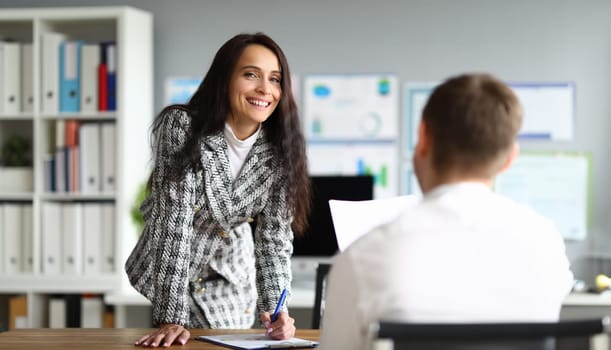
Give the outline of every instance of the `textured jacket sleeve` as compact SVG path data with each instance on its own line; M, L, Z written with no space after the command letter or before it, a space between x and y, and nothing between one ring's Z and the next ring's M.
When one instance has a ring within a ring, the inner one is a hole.
M265 311L273 312L282 290L286 288L290 296L291 278L291 263L290 259L293 249L292 243L293 239L293 233L291 228L292 218L288 205L286 182L278 173L272 188L272 192L264 208L257 218L257 226L255 236L255 249L257 273L256 283L258 292L257 309L258 314Z
M170 323L185 325L188 321L189 313L188 290L188 282L190 258L190 247L193 230L192 226L194 211L193 207L196 193L193 171L187 171L184 177L179 181L173 181L169 179L171 169L169 165L171 160L184 144L189 131L190 118L185 112L178 110L172 110L166 115L158 136L154 171L152 177L152 186L150 198L150 214L146 221L148 238L151 242L152 248L153 273L152 280L154 291L151 299L153 307L153 324Z

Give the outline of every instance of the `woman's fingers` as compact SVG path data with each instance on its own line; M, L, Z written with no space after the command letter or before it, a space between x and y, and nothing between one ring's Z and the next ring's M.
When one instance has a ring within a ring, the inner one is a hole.
M180 325L172 324L164 324L155 332L144 336L138 339L135 344L136 345L147 347L169 347L176 341L182 345L186 344L190 336L190 332Z
M270 327L268 327L267 333L271 338L280 340L287 339L294 337L295 333L295 328L294 324L295 320L289 316L287 312L281 312L278 316L276 322L271 323Z

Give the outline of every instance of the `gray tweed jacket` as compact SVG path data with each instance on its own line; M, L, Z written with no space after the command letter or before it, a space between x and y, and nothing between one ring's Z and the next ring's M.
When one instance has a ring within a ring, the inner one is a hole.
M181 182L173 182L167 179L170 160L185 142L190 129L190 117L185 110L175 109L166 113L156 147L151 193L141 207L145 222L145 227L125 266L130 283L153 304L153 324L173 323L192 328L250 328L261 311L273 311L282 289L290 290L291 278L290 257L292 253L293 233L290 226L292 219L288 208L285 178L281 175L278 159L273 156L271 146L263 136L265 129L260 133L235 181L231 179L225 138L223 132L205 137L201 143L201 162L204 170L188 172ZM254 218L257 224L253 235L249 224Z

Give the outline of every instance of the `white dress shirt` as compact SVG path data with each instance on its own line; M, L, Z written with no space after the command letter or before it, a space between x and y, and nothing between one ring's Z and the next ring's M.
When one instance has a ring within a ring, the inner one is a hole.
M409 209L391 223L376 228L355 242L345 251L334 259L327 286L326 306L322 323L321 349L366 349L368 345L366 336L369 323L380 319L420 322L473 322L554 321L558 319L562 301L571 289L573 279L562 238L551 222L531 210L497 194L481 183L463 183L441 186L428 193L418 205Z

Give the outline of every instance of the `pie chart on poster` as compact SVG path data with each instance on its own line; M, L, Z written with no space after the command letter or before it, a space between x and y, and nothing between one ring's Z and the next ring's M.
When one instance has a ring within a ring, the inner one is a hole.
M374 112L370 112L364 115L363 115L360 121L360 127L362 132L364 136L368 136L373 137L380 133L382 125L382 119L380 115Z

